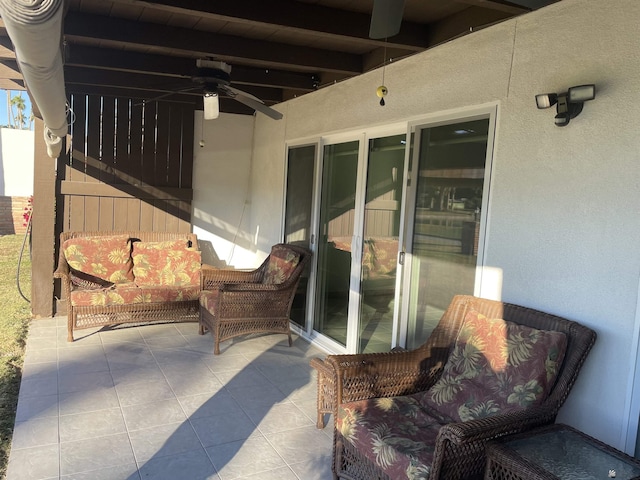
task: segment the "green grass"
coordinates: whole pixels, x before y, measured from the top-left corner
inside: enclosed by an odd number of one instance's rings
[[[16,273],[19,255],[23,240],[23,235],[8,235],[0,237],[0,395],[0,479],[5,477],[13,429],[24,354],[24,348],[30,316],[30,305],[20,296],[16,284]],[[29,299],[31,292],[31,266],[27,244],[22,260],[20,278],[20,286],[24,295]]]

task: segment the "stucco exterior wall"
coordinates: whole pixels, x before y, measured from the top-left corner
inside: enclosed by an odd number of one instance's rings
[[[203,129],[202,111],[196,111],[194,132],[195,131],[192,216],[193,232],[197,234],[203,254],[203,262],[219,267],[232,266],[240,268],[252,267],[257,260],[254,253],[253,238],[249,235],[250,208],[249,179],[250,179],[254,121],[253,116],[222,114],[217,120],[206,121]],[[204,140],[204,146],[200,146],[200,140]]]
[[[469,35],[386,67],[385,83],[389,90],[385,107],[379,107],[375,91],[382,78],[379,70],[278,105],[285,118],[277,123],[260,115],[256,117],[251,178],[251,213],[248,231],[255,234],[256,256],[264,255],[270,245],[280,240],[281,231],[286,141],[420,118],[428,119],[451,111],[463,115],[466,108],[492,103],[498,106],[484,265],[502,273],[501,299],[573,318],[595,329],[600,336],[559,419],[620,448],[633,453],[640,406],[633,392],[636,366],[640,253],[636,243],[640,235],[640,138],[636,131],[640,112],[640,3],[635,0],[564,0],[559,3]],[[566,91],[567,87],[595,82],[598,95],[567,128],[554,127],[555,109],[536,110],[534,94]]]

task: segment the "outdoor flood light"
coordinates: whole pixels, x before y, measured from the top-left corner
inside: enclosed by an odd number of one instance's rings
[[[538,109],[544,109],[549,108],[554,105],[557,105],[556,110],[555,122],[556,126],[565,126],[569,124],[570,120],[579,115],[583,109],[584,102],[595,99],[595,84],[576,86],[569,88],[567,92],[559,94],[553,93],[542,94],[536,95],[536,104]]]

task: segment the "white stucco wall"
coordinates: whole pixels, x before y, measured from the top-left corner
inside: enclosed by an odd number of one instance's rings
[[[34,170],[34,132],[30,130],[21,130],[2,128],[0,131],[0,165],[1,169],[0,182],[0,196],[20,196],[25,197],[33,194]]]
[[[384,82],[389,89],[385,107],[380,107],[374,91],[382,79],[379,70],[279,105],[285,119],[276,122],[259,115],[256,119],[251,180],[252,204],[248,232],[254,232],[258,256],[280,239],[284,182],[285,142],[308,137],[460,111],[473,106],[496,103],[498,110],[486,247],[485,265],[503,273],[502,299],[565,316],[594,328],[600,336],[558,420],[573,425],[618,448],[633,452],[639,407],[630,404],[636,362],[640,252],[637,245],[640,234],[640,137],[636,134],[640,110],[640,1],[563,0],[559,3],[472,34],[387,66]],[[536,110],[534,94],[566,91],[567,87],[595,82],[598,95],[567,128],[554,127],[555,109]]]
[[[249,233],[251,198],[249,193],[254,123],[254,116],[223,114],[217,119],[203,122],[202,111],[196,111],[194,131],[195,131],[192,216],[193,232],[197,234],[203,254],[203,262],[217,266],[233,266],[239,268],[253,267],[257,259],[254,253],[253,239]],[[204,146],[200,147],[200,140],[204,140]]]

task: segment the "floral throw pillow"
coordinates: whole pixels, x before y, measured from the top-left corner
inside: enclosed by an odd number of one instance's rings
[[[542,403],[553,386],[564,357],[567,340],[563,332],[539,330],[500,319],[490,319],[476,311],[469,311],[466,316],[464,322],[441,377],[423,396],[423,405],[455,421],[466,421],[525,408]]]
[[[263,284],[280,284],[286,281],[294,271],[299,262],[300,258],[299,254],[284,246],[273,246],[263,278]]]
[[[140,242],[133,243],[133,271],[136,285],[141,286],[195,286],[200,285],[201,259],[201,252],[193,248],[187,247],[186,241]]]
[[[129,238],[127,235],[115,235],[113,236],[79,237],[69,239],[63,242],[62,249],[68,264],[73,271],[78,272],[115,284],[125,283],[133,280]]]

